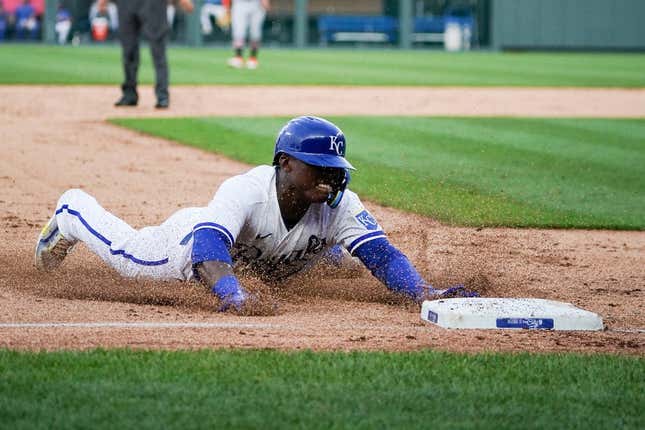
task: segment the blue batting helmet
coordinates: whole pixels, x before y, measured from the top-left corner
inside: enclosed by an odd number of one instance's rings
[[[355,169],[345,158],[346,142],[344,134],[336,125],[322,118],[311,116],[301,116],[291,120],[282,128],[276,140],[273,165],[277,164],[280,153],[285,153],[307,164],[315,166],[349,169]]]

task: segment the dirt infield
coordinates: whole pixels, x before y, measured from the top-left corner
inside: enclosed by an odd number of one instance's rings
[[[158,223],[180,207],[205,205],[223,179],[249,169],[246,165],[160,139],[145,136],[107,124],[105,118],[124,116],[362,114],[645,117],[645,90],[524,89],[457,89],[221,87],[173,87],[171,110],[155,112],[151,88],[141,88],[141,106],[120,111],[110,106],[119,94],[115,87],[78,87],[0,86],[1,163],[0,218],[0,346],[21,349],[81,349],[99,347],[169,348],[240,347],[330,350],[411,350],[433,348],[455,351],[568,351],[643,354],[645,350],[645,232],[584,231],[456,228],[366,202],[396,245],[406,252],[424,275],[439,287],[463,281],[490,297],[535,297],[567,301],[602,315],[608,329],[603,332],[449,331],[421,322],[417,308],[401,303],[363,269],[356,274],[341,272],[328,277],[304,276],[271,293],[280,310],[278,316],[244,317],[213,313],[214,299],[195,285],[173,282],[125,281],[82,247],[74,251],[58,271],[46,275],[36,271],[32,263],[34,241],[43,223],[49,218],[59,195],[69,187],[81,187],[95,196],[107,208],[136,227]]]

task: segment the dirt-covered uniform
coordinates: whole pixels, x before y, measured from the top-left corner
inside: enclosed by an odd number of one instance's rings
[[[81,241],[123,276],[132,277],[142,276],[160,279],[174,279],[187,280],[193,277],[191,254],[193,245],[193,232],[202,229],[215,229],[227,238],[235,269],[249,270],[268,282],[280,280],[302,270],[334,244],[341,244],[349,251],[371,240],[385,237],[383,230],[364,207],[356,194],[348,190],[337,208],[333,209],[327,204],[312,204],[302,219],[290,231],[286,228],[282,219],[276,193],[276,168],[267,165],[257,167],[244,174],[230,178],[223,183],[208,206],[180,209],[160,225],[147,227],[137,230],[105,209],[90,195],[79,189],[68,190],[59,199],[56,212],[56,221],[63,236],[72,241]]]

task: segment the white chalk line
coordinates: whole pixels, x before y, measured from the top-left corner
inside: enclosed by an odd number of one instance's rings
[[[194,322],[42,322],[40,323],[28,322],[22,323],[0,323],[0,329],[63,328],[105,328],[128,329],[153,328],[156,329],[168,328],[172,329],[177,328],[192,329],[190,328],[203,329],[271,329],[297,331],[303,329],[303,327],[276,324],[260,323]],[[325,325],[323,328],[363,330],[386,330],[390,331],[397,330],[407,330],[416,328],[418,327],[369,326],[333,326]]]
[[[19,329],[42,328],[102,328],[135,329],[147,328],[158,329],[168,328],[203,329],[268,329],[289,330],[296,331],[303,328],[286,325],[262,323],[207,322],[43,322],[39,323],[29,322],[21,323],[0,323],[0,329]],[[371,326],[325,326],[325,328],[364,330],[385,330],[389,331],[419,329],[419,326],[411,327]],[[637,328],[633,329],[629,328],[611,328],[606,331],[612,332],[627,333],[645,333],[645,329]],[[426,328],[430,326],[423,326]]]
[[[0,323],[0,328],[243,328],[256,329],[281,328],[284,326],[269,324],[247,323],[205,322],[177,323],[167,322],[77,322],[73,323],[67,322],[45,322],[43,323]]]

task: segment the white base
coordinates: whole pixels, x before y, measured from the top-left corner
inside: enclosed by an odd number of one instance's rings
[[[596,314],[576,307],[569,303],[549,300],[528,298],[453,298],[429,301],[424,301],[421,310],[421,318],[445,328],[470,329],[530,329],[565,330],[603,330],[602,318]]]

